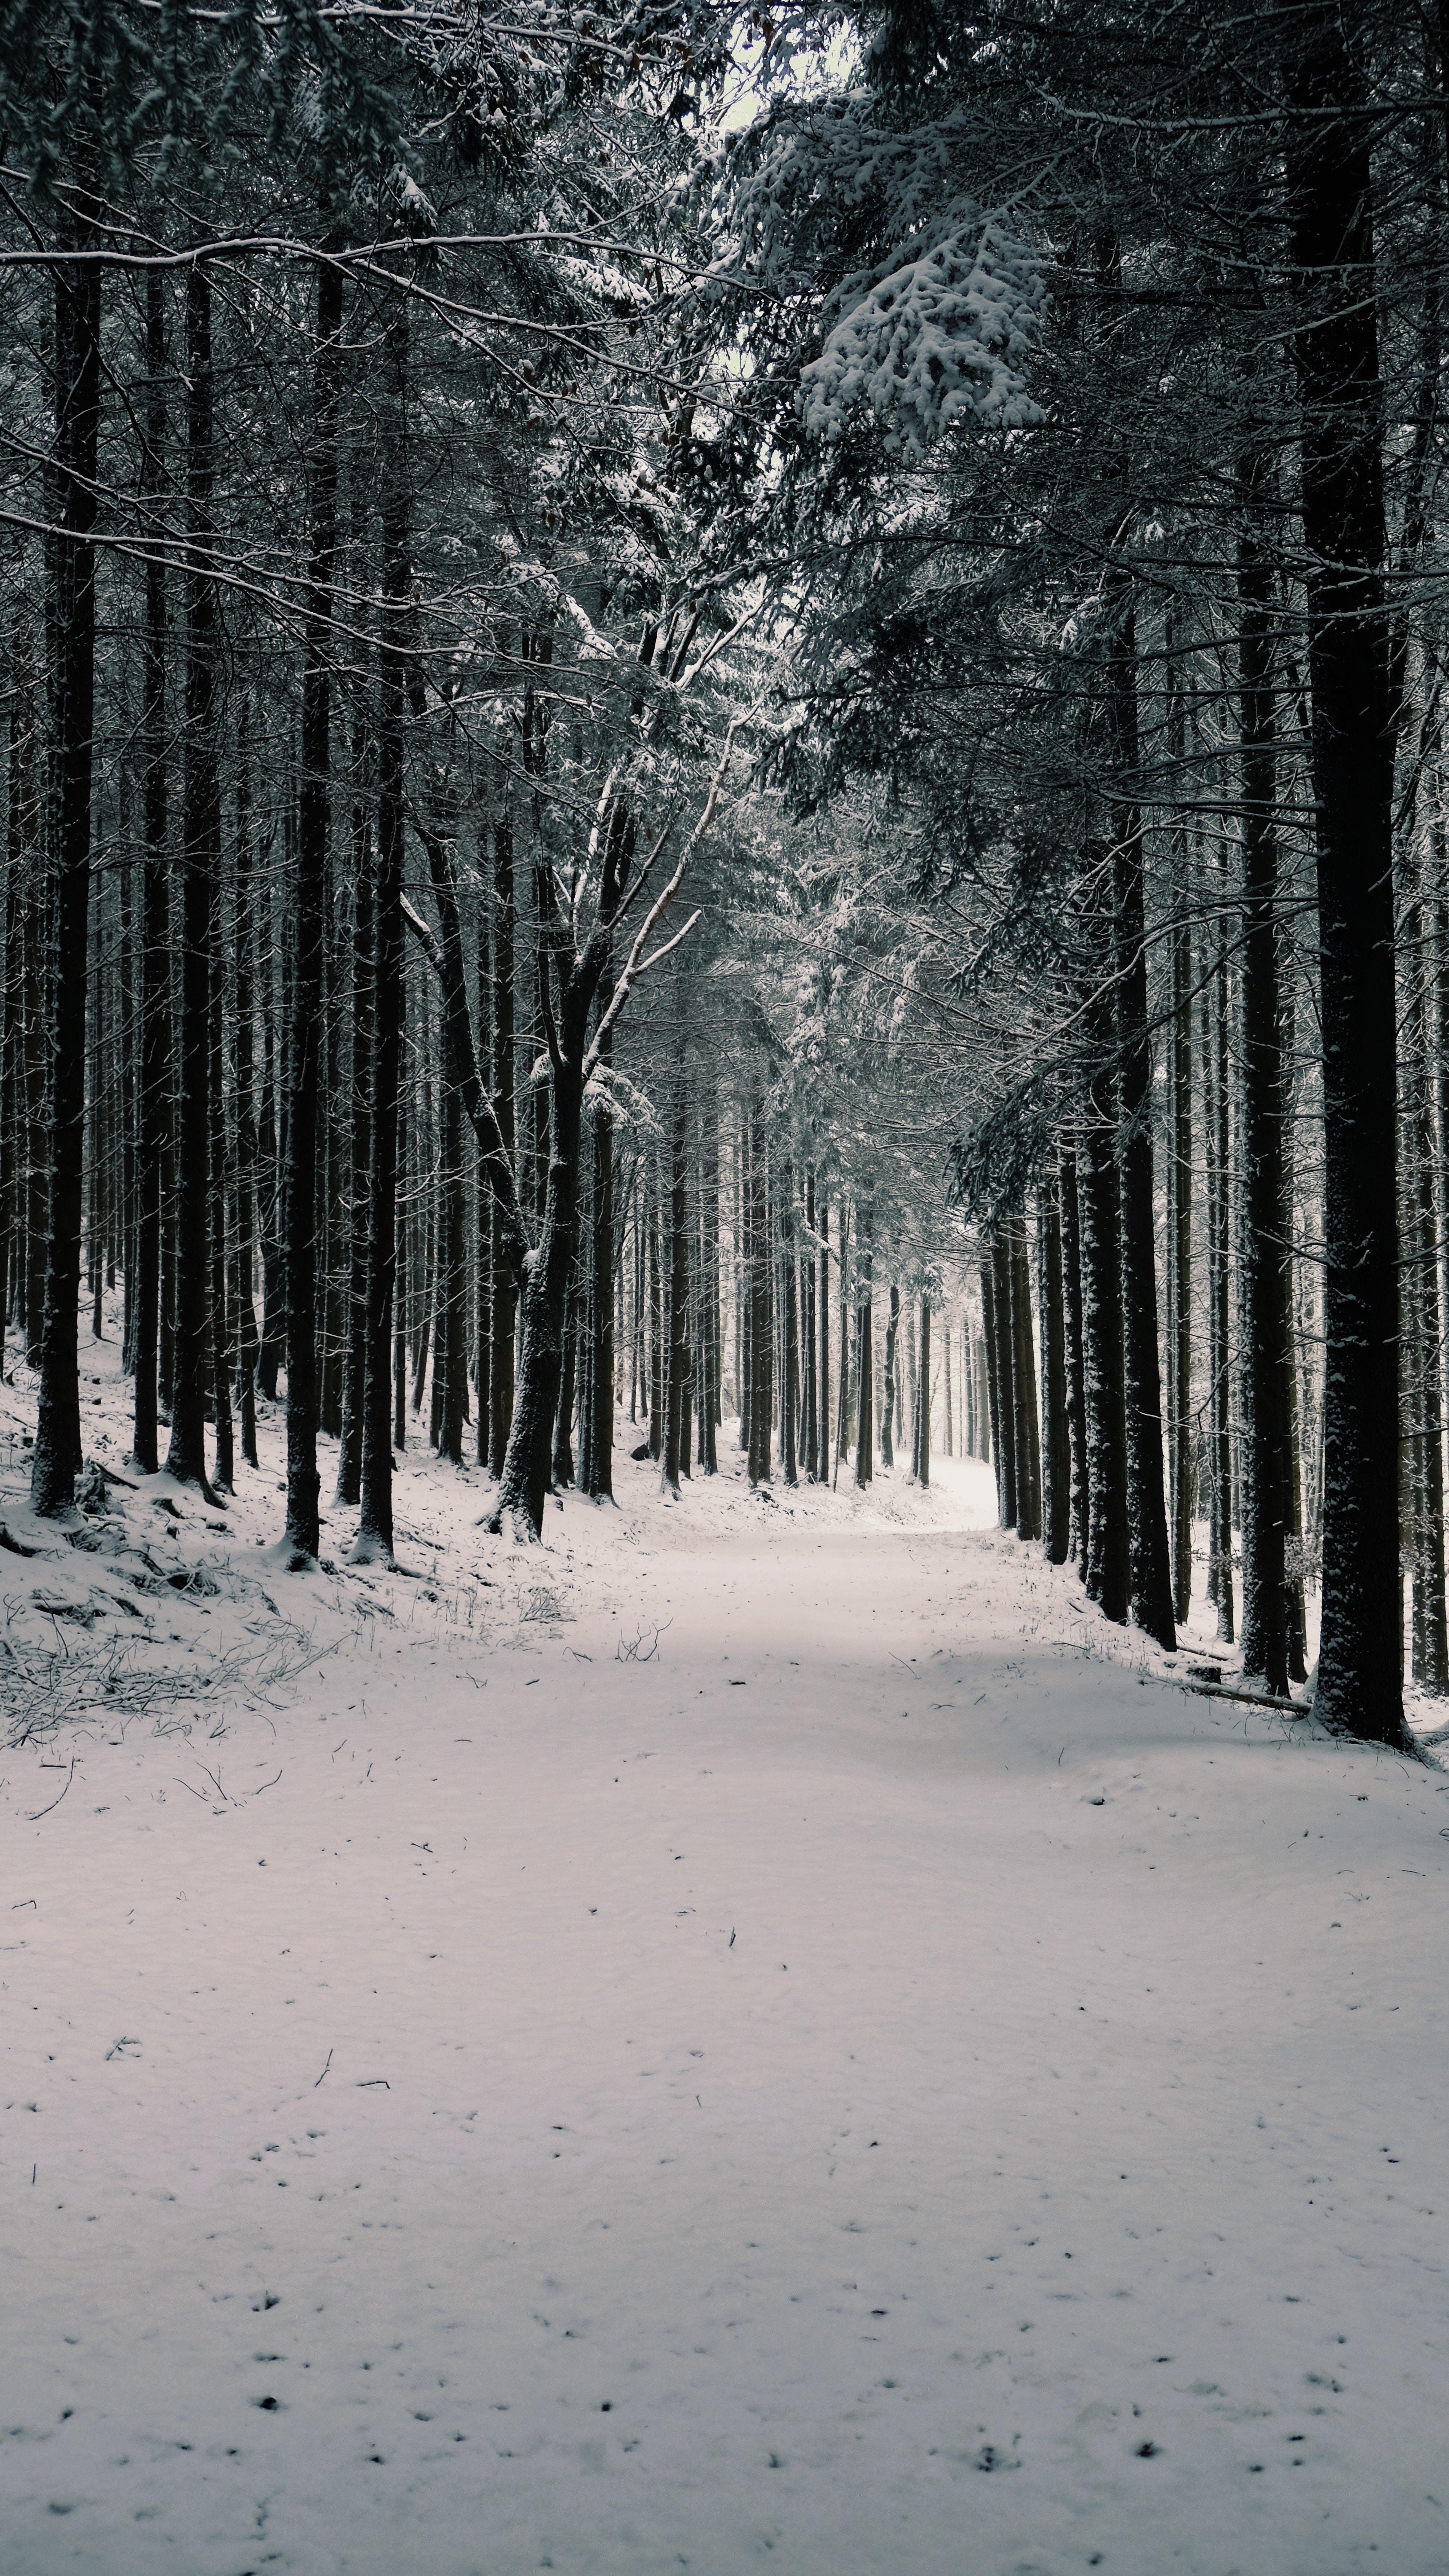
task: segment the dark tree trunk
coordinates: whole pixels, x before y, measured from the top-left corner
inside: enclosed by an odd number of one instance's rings
[[[188,387],[187,494],[191,538],[185,586],[187,636],[183,743],[180,1093],[177,1126],[175,1338],[167,1473],[212,1499],[205,1458],[205,1423],[212,1382],[210,1085],[211,1077],[211,935],[220,842],[219,765],[215,702],[217,627],[215,588],[208,559],[214,467],[210,281],[206,266],[198,261],[187,276],[186,349]]]
[[[512,1164],[515,1150],[515,900],[512,818],[506,805],[497,819],[494,836],[493,935],[493,997],[491,1087],[503,1150]],[[489,1470],[501,1479],[514,1405],[516,1322],[516,1288],[495,1201],[492,1235]]]
[[[394,1543],[392,1487],[395,1392],[399,1447],[403,1432],[404,1398],[394,1386],[394,1298],[397,1281],[399,1113],[404,1004],[403,870],[404,866],[403,776],[406,703],[405,632],[411,577],[406,429],[407,323],[402,314],[392,321],[387,338],[385,480],[383,500],[383,624],[378,657],[378,799],[373,916],[372,1024],[365,1345],[360,1525],[353,1561],[391,1561]]]
[[[780,1190],[782,1249],[783,1336],[784,1380],[781,1407],[781,1454],[783,1481],[791,1488],[799,1484],[797,1434],[800,1406],[800,1343],[798,1298],[795,1183],[792,1169],[786,1164],[782,1174]]]
[[[439,1197],[439,1243],[436,1267],[435,1382],[438,1405],[438,1454],[454,1465],[462,1465],[467,1404],[465,1202],[463,1167],[463,1132],[458,1073],[445,1040],[440,1132],[442,1173]],[[559,1480],[572,1482],[572,1462],[569,1458],[567,1477]]]
[[[330,827],[331,635],[343,293],[341,269],[325,260],[318,271],[311,473],[306,658],[302,679],[301,780],[298,824],[286,1183],[287,1307],[287,1542],[297,1558],[311,1562],[318,1554],[320,1480],[317,1463],[320,1394],[317,1350],[319,1098],[323,1036],[325,915]]]
[[[873,1218],[869,1206],[861,1210],[858,1232],[857,1299],[857,1409],[855,1483],[859,1490],[872,1482],[874,1442],[873,1337]]]
[[[1339,7],[1319,0],[1295,19],[1286,64],[1285,181],[1302,322],[1296,352],[1301,408],[1301,477],[1317,854],[1324,1104],[1325,1335],[1323,1593],[1316,1707],[1331,1728],[1407,1749],[1399,1642],[1401,1590],[1392,1494],[1397,1456],[1396,1016],[1392,850],[1393,739],[1384,584],[1385,533],[1369,118]]]
[[[915,1472],[921,1487],[929,1487],[931,1463],[931,1334],[932,1312],[929,1298],[923,1298],[921,1305],[919,1363],[915,1440]]]
[[[698,1411],[699,1433],[698,1462],[708,1476],[718,1472],[717,1431],[720,1419],[721,1333],[719,1273],[719,1155],[717,1102],[711,1086],[706,1086],[701,1108],[701,1199],[699,1215],[699,1259],[702,1372]]]
[[[1174,1617],[1179,1624],[1188,1618],[1191,1604],[1193,1516],[1196,1448],[1191,1420],[1192,1328],[1191,1285],[1192,1205],[1192,1155],[1191,936],[1186,924],[1178,923],[1172,934],[1173,1013],[1170,1038],[1172,1077],[1168,1262],[1171,1285],[1169,1341],[1169,1415],[1172,1437],[1171,1480],[1171,1541]]]
[[[1271,667],[1271,573],[1251,524],[1241,537],[1238,558],[1240,723],[1243,752],[1242,1157],[1245,1210],[1240,1377],[1247,1454],[1243,1522],[1243,1670],[1278,1696],[1287,1693],[1286,1551],[1286,1474],[1288,1330],[1283,1222],[1282,1088],[1276,931],[1275,720]],[[1239,470],[1240,495],[1246,511],[1257,514],[1259,477],[1247,463]]]
[[[668,1343],[665,1433],[662,1462],[662,1485],[678,1499],[681,1472],[688,1473],[690,1340],[689,1333],[688,1136],[688,1096],[682,1067],[676,1078],[671,1141],[669,1215]]]
[[[1090,1509],[1086,1590],[1111,1621],[1126,1623],[1130,1581],[1118,1171],[1112,1143],[1116,1123],[1110,1063],[1110,1003],[1098,1004],[1095,1032],[1100,1050],[1089,1096],[1087,1118],[1079,1133],[1076,1156],[1083,1314],[1084,1392]]]
[[[1070,1558],[1085,1582],[1089,1555],[1090,1489],[1085,1391],[1085,1359],[1077,1159],[1074,1148],[1064,1145],[1059,1152],[1067,1422],[1071,1459]]]
[[[771,1480],[772,1388],[771,1247],[763,1106],[757,1101],[752,1109],[749,1128],[748,1215],[748,1330],[750,1357],[750,1408],[748,1473],[751,1486]]]
[[[982,1249],[980,1271],[983,1318],[983,1364],[986,1377],[990,1448],[997,1489],[999,1524],[1006,1527],[1002,1443],[1000,1423],[1000,1386],[997,1365],[997,1330],[995,1282],[995,1243]]]
[[[1210,993],[1204,995],[1207,1152],[1205,1169],[1208,1219],[1209,1370],[1210,1512],[1210,1597],[1216,1605],[1218,1638],[1226,1643],[1234,1642],[1231,1421],[1229,1153],[1229,1123],[1226,958],[1220,958]]]
[[[1018,1213],[1008,1222],[1007,1239],[1009,1269],[1017,1500],[1017,1536],[1025,1542],[1041,1537],[1041,1465],[1035,1361],[1031,1320],[1030,1282],[1024,1213]]]
[[[891,1282],[888,1319],[883,1358],[884,1370],[884,1396],[881,1430],[882,1461],[887,1468],[894,1467],[894,1428],[897,1405],[897,1351],[900,1317],[899,1284]]]
[[[1112,865],[1119,1060],[1121,1273],[1129,1558],[1132,1620],[1169,1653],[1176,1648],[1166,1513],[1154,1228],[1153,1155],[1150,1116],[1151,1077],[1141,821],[1134,802],[1119,818]],[[1134,795],[1139,762],[1135,624],[1124,576],[1119,626],[1109,672],[1114,758],[1120,780]]]
[[[365,814],[360,808],[354,819],[354,894],[349,1096],[350,1100],[349,1179],[346,1236],[347,1288],[341,1431],[335,1500],[340,1505],[358,1504],[361,1494],[367,1352],[367,1279],[371,1145],[374,942],[372,837]]]
[[[254,1469],[258,1464],[256,1417],[256,1377],[258,1342],[253,1296],[253,1277],[256,1237],[256,1170],[257,1148],[253,1027],[255,946],[252,880],[251,814],[247,716],[244,706],[238,728],[238,763],[235,884],[236,891],[233,1044],[236,1137],[233,1306],[236,1317],[237,1400],[243,1457]]]
[[[215,1484],[218,1491],[230,1494],[235,1486],[234,1428],[231,1406],[231,1385],[235,1362],[234,1312],[229,1295],[228,1212],[234,1198],[235,1168],[229,1142],[223,1076],[226,978],[218,845],[213,872],[209,927],[209,1119],[211,1168],[214,1180],[211,1216],[210,1343],[211,1385],[215,1432]]]
[[[818,1224],[821,1246],[818,1261],[817,1301],[817,1324],[820,1379],[819,1384],[817,1442],[817,1476],[822,1485],[830,1480],[830,1427],[831,1423],[829,1358],[830,1324],[828,1232],[829,1224],[828,1203],[822,1198],[819,1205]]]
[[[997,1228],[991,1250],[993,1347],[992,1358],[997,1400],[993,1411],[993,1435],[997,1445],[999,1518],[1002,1528],[1015,1529],[1018,1525],[1020,1462],[1017,1444],[1018,1421],[1010,1248],[1006,1224]]]
[[[165,572],[160,548],[151,547],[146,564],[141,729],[144,860],[141,917],[141,1022],[137,1161],[136,1274],[132,1300],[134,1367],[133,1456],[144,1473],[157,1472],[158,1366],[162,1198],[169,1106],[169,986],[168,783],[165,684],[167,634]],[[165,483],[164,453],[167,429],[164,382],[166,355],[162,280],[153,272],[147,280],[147,393],[140,482],[144,508],[156,508]]]
[[[37,1423],[31,1480],[31,1507],[47,1517],[70,1512],[80,1457],[77,1315],[83,1209],[85,1050],[75,1039],[86,1025],[96,640],[95,558],[89,539],[96,517],[96,476],[100,406],[100,267],[81,258],[55,271],[56,478],[60,524],[52,543],[55,636],[53,730],[56,796],[55,876],[49,942],[54,971],[48,979],[52,1014],[51,1160]],[[67,220],[63,247],[81,249],[89,226]]]
[[[819,1402],[817,1350],[817,1302],[815,1236],[817,1232],[814,1169],[807,1169],[805,1180],[805,1222],[808,1248],[802,1253],[799,1268],[802,1389],[800,1446],[802,1469],[807,1483],[817,1482],[819,1474],[818,1440]]]
[[[1411,883],[1408,913],[1408,1005],[1405,1015],[1405,1074],[1403,1182],[1404,1285],[1400,1401],[1406,1412],[1411,1462],[1412,1679],[1428,1695],[1442,1698],[1449,1690],[1449,1626],[1446,1621],[1441,1323],[1434,1169],[1436,1145],[1433,1088],[1424,987],[1433,949],[1433,916],[1419,885]]]
[[[493,1246],[493,1201],[481,1157],[476,1157],[474,1171],[474,1210],[476,1278],[474,1316],[474,1355],[476,1406],[475,1456],[479,1466],[487,1469],[491,1444],[491,1363]],[[491,1068],[493,1039],[493,1003],[490,917],[486,905],[481,905],[476,919],[477,1009],[480,1062]],[[479,886],[485,878],[486,831],[479,843]]]
[[[578,1391],[578,1365],[581,1324],[581,1306],[578,1255],[570,1281],[563,1339],[563,1361],[552,1449],[551,1486],[556,1493],[572,1488],[576,1479],[573,1437]],[[581,1250],[584,1204],[581,1195],[576,1227],[576,1239]],[[580,1182],[582,1192],[583,1160],[581,1147]],[[688,1474],[687,1457],[684,1472]]]
[[[1042,1185],[1037,1209],[1044,1414],[1042,1433],[1043,1485],[1042,1523],[1044,1551],[1049,1562],[1060,1564],[1066,1562],[1070,1537],[1071,1489],[1060,1195],[1059,1181],[1053,1176]]]
[[[612,1465],[615,1357],[615,1180],[613,1124],[606,1110],[601,1106],[592,1114],[592,1196],[589,1247],[587,1433],[582,1490],[596,1500],[612,1499]],[[600,988],[599,1010],[607,1009],[614,987],[607,971]],[[611,1050],[606,1033],[600,1064],[610,1061]],[[710,1440],[712,1464],[713,1427],[710,1423]]]

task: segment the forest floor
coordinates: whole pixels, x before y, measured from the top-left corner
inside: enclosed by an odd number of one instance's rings
[[[1312,1722],[1182,1694],[1156,1650],[1103,1626],[1073,1579],[994,1529],[987,1471],[941,1462],[929,1495],[884,1478],[870,1495],[751,1495],[727,1446],[724,1475],[664,1503],[653,1470],[619,1457],[620,1510],[550,1509],[545,1549],[522,1552],[476,1529],[487,1487],[412,1450],[397,1487],[403,1578],[342,1569],[349,1515],[328,1511],[337,1573],[281,1570],[280,1426],[224,1515],[149,1479],[65,1546],[24,1511],[25,1370],[0,1395],[0,1510],[19,1554],[0,1553],[8,1748],[0,1760],[4,2311],[0,2356],[0,2560],[9,2576],[238,2576],[275,2567],[307,2576],[723,2576],[769,2564],[792,2576],[1164,2576],[1440,2576],[1449,2562],[1449,2473],[1444,2448],[1449,1776],[1324,1739]],[[95,1454],[124,1467],[124,1394],[107,1344],[87,1392]]]

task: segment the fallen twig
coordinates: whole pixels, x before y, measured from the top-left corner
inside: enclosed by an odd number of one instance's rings
[[[1281,1698],[1268,1694],[1240,1690],[1227,1685],[1205,1683],[1176,1677],[1145,1674],[1139,1678],[1158,1682],[1162,1686],[1197,1695],[1222,1698],[1249,1705],[1301,1717],[1312,1716],[1311,1703],[1289,1697]]]
[[[56,1798],[45,1808],[30,1814],[29,1821],[38,1821],[53,1810],[61,1801],[67,1793],[72,1782],[76,1765],[76,1758],[72,1756],[69,1772],[64,1786]]]

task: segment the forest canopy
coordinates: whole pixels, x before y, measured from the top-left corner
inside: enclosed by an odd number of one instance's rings
[[[258,1409],[285,1408],[287,1560],[318,1560],[325,1469],[357,1564],[393,1561],[393,1460],[410,1440],[489,1472],[491,1532],[534,1543],[561,1486],[608,1503],[618,1440],[646,1446],[672,1492],[737,1438],[754,1485],[930,1471],[933,1444],[994,1461],[1001,1521],[1168,1650],[1187,1613],[1196,1543],[1220,1628],[1265,1696],[1303,1682],[1317,1603],[1316,1711],[1332,1728],[1405,1749],[1404,1689],[1449,1691],[1443,1540],[1449,1009],[1439,475],[1449,177],[1449,63],[1443,19],[1382,0],[1122,6],[516,6],[18,0],[0,29],[5,771],[0,1267],[8,1366],[36,1388],[32,1507],[65,1521],[82,1485],[82,1352],[119,1297],[137,1466],[217,1494],[256,1470]]]

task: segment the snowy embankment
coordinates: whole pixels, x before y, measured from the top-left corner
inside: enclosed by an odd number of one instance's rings
[[[0,2417],[0,2556],[9,2576],[234,2576],[275,2567],[307,2576],[646,2576],[773,2565],[801,2576],[1007,2576],[1005,2571],[1428,2576],[1449,2564],[1449,2482],[1443,2473],[1446,1778],[1163,1683],[1161,1659],[1101,1627],[1072,1581],[991,1528],[985,1471],[944,1466],[928,1495],[751,1497],[732,1472],[665,1506],[650,1470],[620,1459],[617,1515],[570,1501],[526,1554],[476,1530],[486,1488],[412,1455],[398,1489],[408,1579],[280,1572],[276,1426],[266,1468],[220,1516],[155,1479],[88,1525],[102,1547],[1,1560],[15,1715],[34,1723],[3,1760],[5,2326]],[[17,1454],[2,1506],[11,1538],[32,1546]],[[44,1642],[73,1659],[47,1701],[33,1681]],[[125,1430],[109,1378],[97,1410],[120,1462]]]

